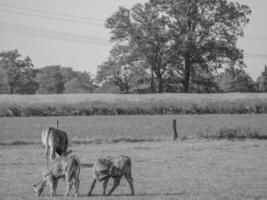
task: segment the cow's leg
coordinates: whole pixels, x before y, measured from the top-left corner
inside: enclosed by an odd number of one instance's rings
[[[48,156],[49,152],[48,153],[49,150],[48,145],[45,146],[45,150],[44,155],[48,166],[48,158],[49,154]]]
[[[94,188],[97,180],[94,178],[91,185],[90,190],[88,193],[88,197],[89,196],[91,195]]]
[[[55,155],[56,150],[53,144],[52,144],[50,148],[50,160],[54,160],[56,156]]]
[[[66,179],[66,184],[67,186],[65,194],[66,198],[69,194],[72,186],[72,181],[71,177],[67,174],[65,175]]]
[[[70,182],[66,182],[67,188],[66,187],[65,197],[69,196],[70,190],[71,192],[72,185],[72,181],[68,181]]]
[[[135,194],[134,189],[133,179],[131,175],[125,175],[125,177],[129,185],[131,190],[131,194],[134,195]]]
[[[55,179],[50,175],[47,177],[50,190],[50,194],[51,196],[55,196],[56,195],[55,184]]]
[[[53,187],[54,191],[54,195],[56,195],[56,191],[58,183],[58,180],[54,179]]]
[[[79,177],[77,177],[72,181],[74,182],[75,190],[75,197],[78,197],[79,193],[79,186],[80,182]]]
[[[106,189],[109,179],[109,177],[105,179],[103,183],[103,195],[106,195]]]
[[[108,194],[109,195],[113,194],[112,193],[117,187],[120,183],[120,181],[121,177],[118,177],[114,178],[114,180],[113,185]]]

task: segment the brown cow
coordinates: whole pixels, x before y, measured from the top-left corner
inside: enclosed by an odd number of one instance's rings
[[[49,184],[51,196],[52,196],[56,195],[56,191],[58,180],[61,178],[65,178],[65,179],[67,186],[65,196],[68,196],[70,192],[73,183],[75,187],[75,196],[78,196],[80,179],[79,181],[80,167],[80,161],[77,155],[70,155],[68,156],[58,157],[50,163],[47,169],[43,174],[42,178],[41,179],[38,183],[33,185],[34,195],[36,196],[40,196],[44,188],[47,183]]]
[[[66,155],[71,152],[67,152],[68,144],[68,138],[66,132],[52,127],[49,127],[42,132],[42,143],[45,148],[45,157],[48,165],[49,159],[48,157],[50,157],[50,160],[50,161],[54,159],[55,159],[56,155],[54,154],[56,153],[61,156]],[[48,155],[49,153],[49,149],[50,151],[50,156]]]
[[[131,159],[127,156],[120,155],[122,156],[115,157],[111,157],[101,158],[96,161],[93,168],[93,179],[88,196],[90,196],[91,195],[94,188],[97,180],[100,181],[104,181],[103,184],[103,195],[106,195],[106,190],[107,184],[110,178],[114,179],[113,185],[109,192],[108,191],[108,195],[111,195],[118,185],[119,185],[121,177],[124,176],[126,179],[129,185],[131,190],[131,194],[134,195],[134,188],[132,175],[131,168]]]

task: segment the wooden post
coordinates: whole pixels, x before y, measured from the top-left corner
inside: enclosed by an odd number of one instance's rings
[[[59,128],[59,121],[57,119],[56,124],[57,122],[57,128]]]
[[[176,121],[178,120],[174,119],[173,122],[173,132],[174,130],[173,140],[175,141],[178,137],[176,126]]]

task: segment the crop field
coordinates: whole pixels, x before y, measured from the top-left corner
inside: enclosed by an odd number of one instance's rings
[[[230,141],[224,140],[215,140],[211,141],[203,140],[185,140],[187,141],[167,142],[121,143],[113,144],[106,144],[74,145],[70,148],[73,149],[74,153],[79,154],[82,164],[90,164],[99,157],[106,155],[113,155],[124,154],[128,155],[132,158],[134,183],[136,192],[135,196],[129,196],[130,190],[124,178],[122,179],[121,184],[115,191],[113,195],[104,199],[149,199],[204,200],[262,200],[267,199],[267,161],[266,157],[267,153],[267,145],[265,141],[261,140]],[[40,145],[15,145],[11,146],[0,146],[0,156],[1,160],[0,167],[0,195],[2,200],[13,199],[37,199],[33,196],[31,185],[39,179],[41,173],[45,166],[45,161],[43,157],[43,150]],[[82,167],[81,170],[80,197],[76,198],[72,196],[66,199],[103,199],[102,192],[102,184],[98,183],[97,184],[92,197],[87,197],[92,175],[92,168]],[[64,199],[65,183],[60,180],[57,192],[57,199]],[[47,186],[39,199],[49,199],[49,191]],[[110,182],[108,189],[111,187]]]
[[[147,114],[151,115],[176,114],[228,114],[267,113],[267,94],[251,93],[229,93],[227,94],[146,94],[142,95],[102,94],[84,94],[44,95],[0,95],[0,117],[11,116],[11,117],[32,116],[77,116],[100,115],[142,115]]]

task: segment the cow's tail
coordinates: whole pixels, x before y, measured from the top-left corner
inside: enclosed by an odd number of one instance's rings
[[[78,156],[79,155],[74,155],[73,157],[76,162],[77,166],[77,169],[75,175],[77,177],[79,177],[80,171],[80,166],[81,168],[80,164],[81,166],[80,160]]]
[[[125,169],[129,172],[127,172],[131,178],[132,176],[132,162],[130,157],[127,157],[126,163],[127,169]]]
[[[47,165],[48,163],[48,152],[49,154],[48,150],[49,146],[49,140],[48,142],[49,138],[50,128],[43,130],[42,135],[42,144],[44,145],[45,149],[45,157],[47,161]]]

